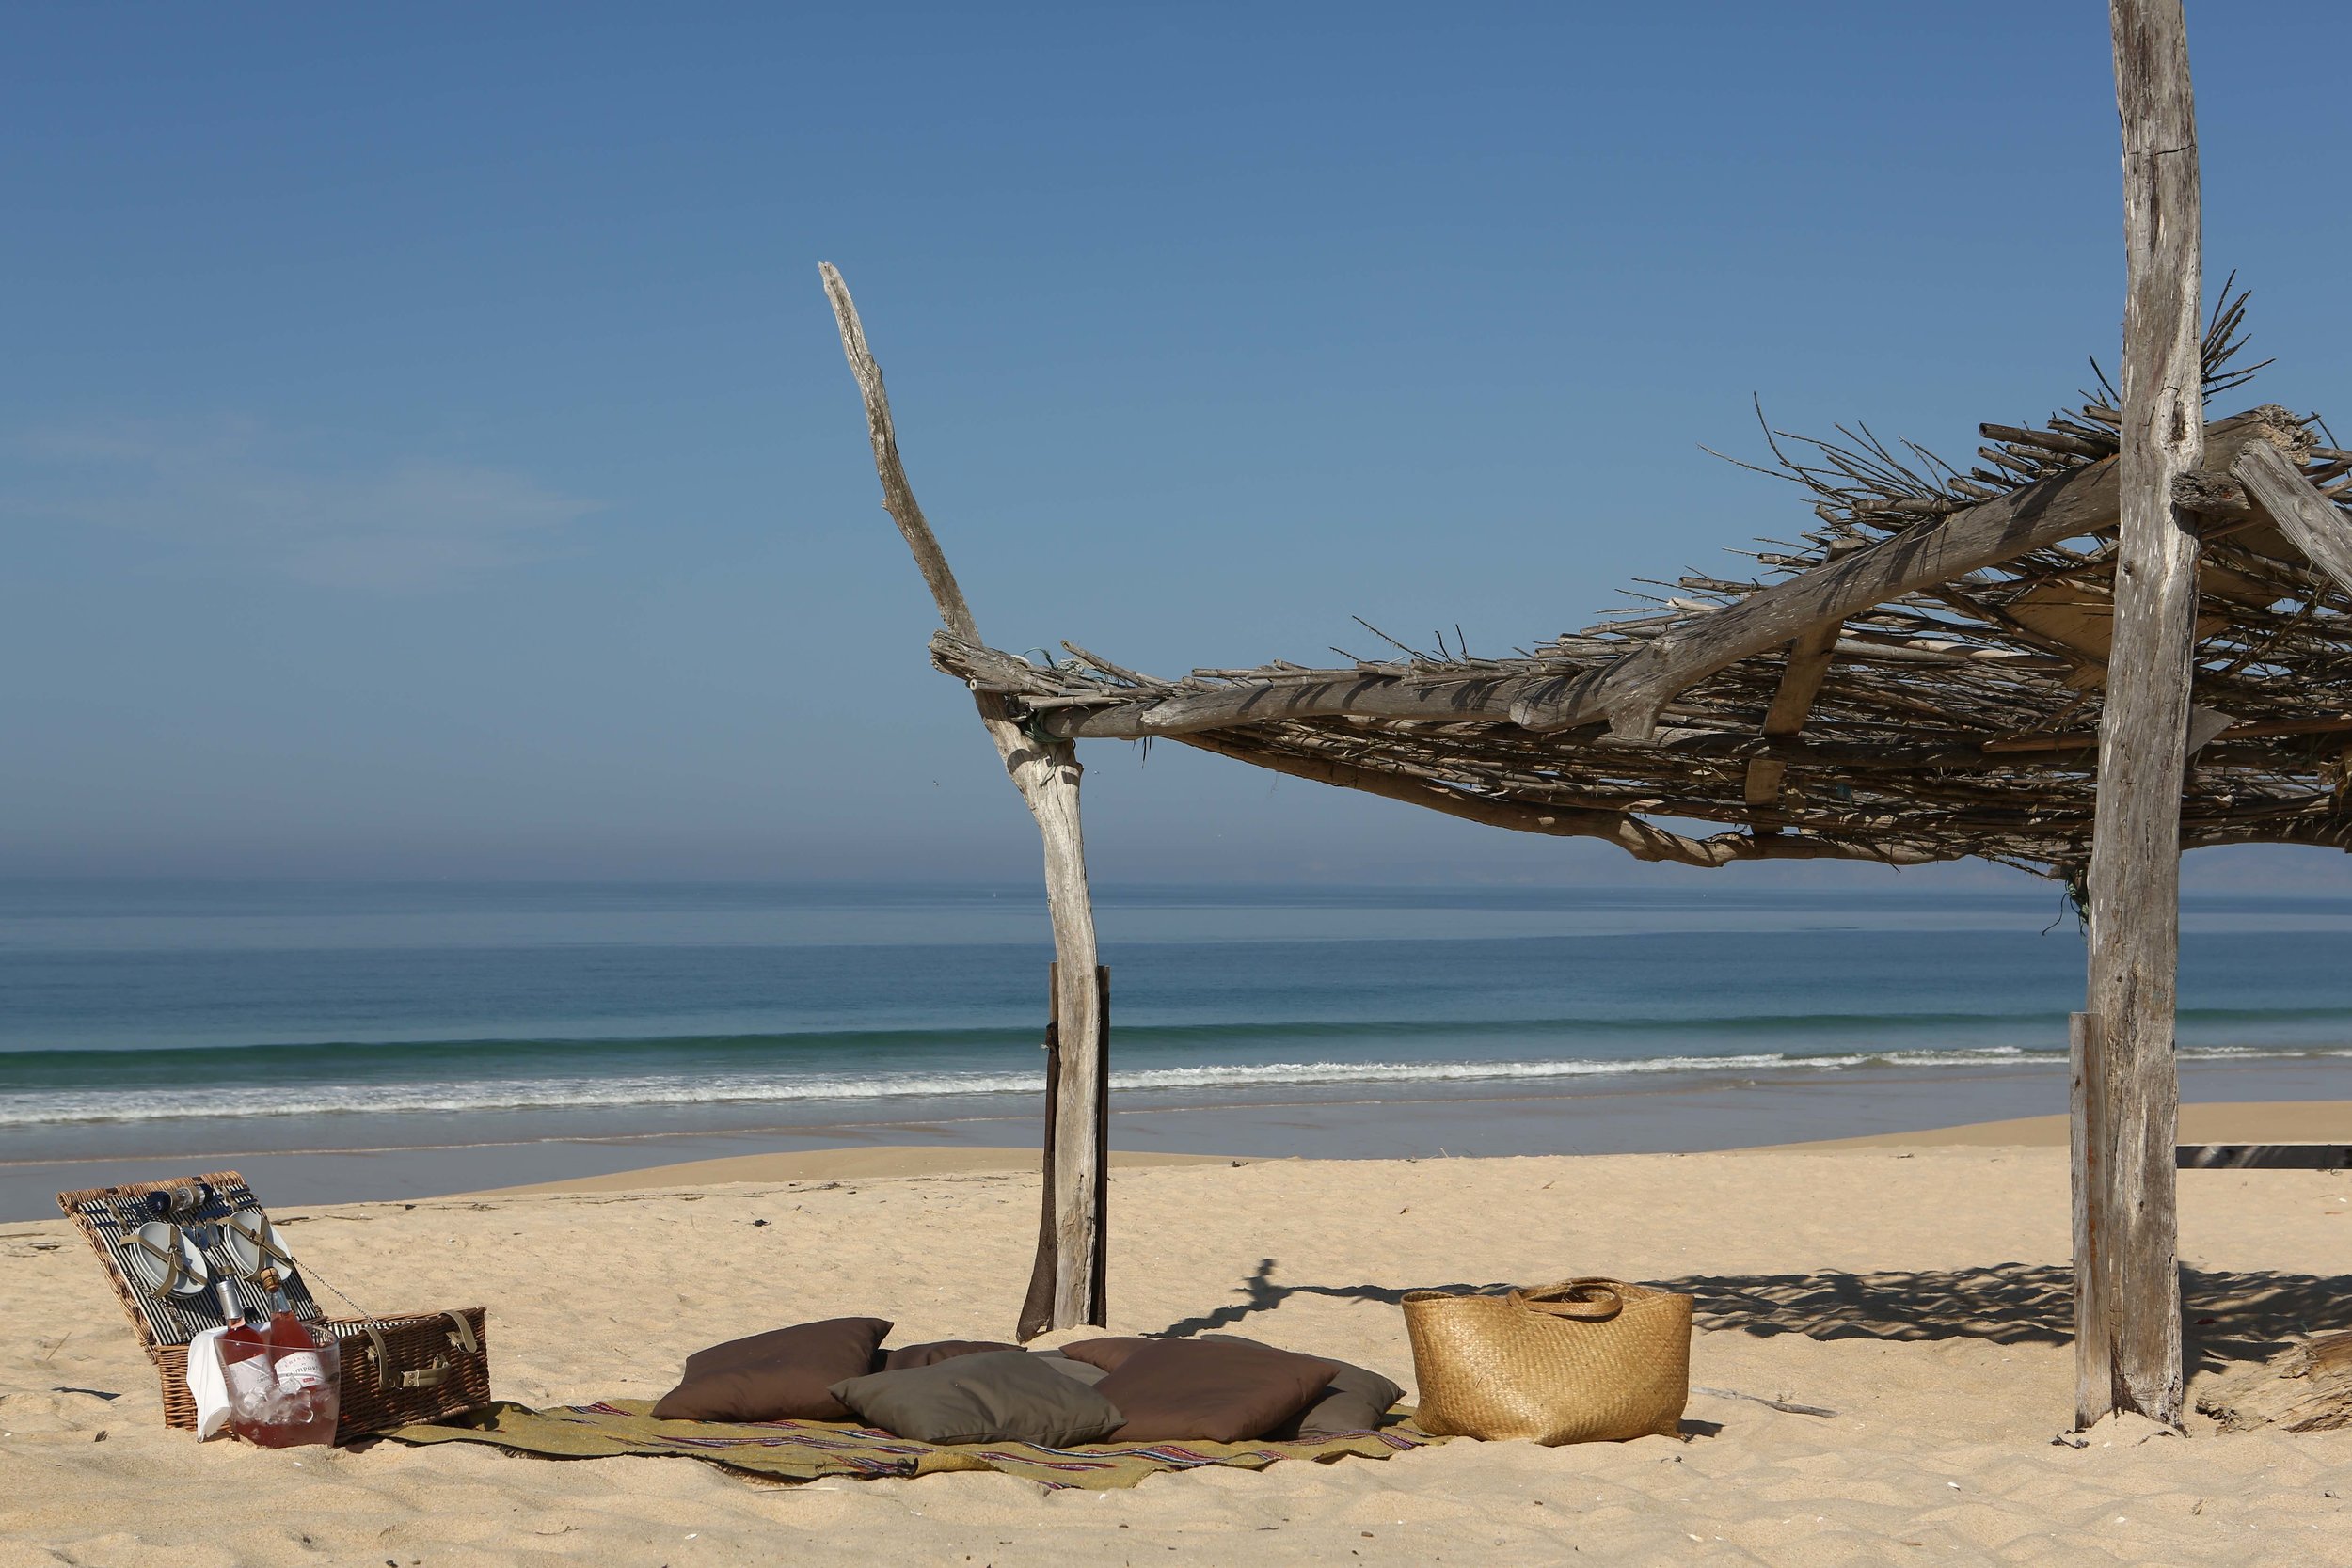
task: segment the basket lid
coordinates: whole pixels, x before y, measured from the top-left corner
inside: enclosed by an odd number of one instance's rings
[[[165,1346],[184,1346],[199,1333],[242,1321],[249,1311],[270,1311],[276,1304],[262,1281],[243,1277],[228,1242],[226,1224],[231,1214],[262,1213],[262,1205],[238,1172],[220,1171],[153,1181],[58,1193],[59,1206],[89,1241],[150,1354]],[[132,1259],[149,1255],[139,1237],[140,1227],[156,1218],[145,1206],[149,1195],[183,1189],[209,1190],[209,1196],[172,1217],[188,1247],[182,1254],[202,1263],[208,1288],[149,1289],[158,1272]],[[295,1262],[273,1261],[278,1291],[297,1318],[314,1323],[324,1315]],[[221,1284],[225,1284],[230,1301],[223,1303]]]

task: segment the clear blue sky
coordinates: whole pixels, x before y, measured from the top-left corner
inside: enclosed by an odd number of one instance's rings
[[[914,478],[993,641],[1017,649],[1067,637],[1146,669],[1302,657],[1367,641],[1348,617],[1501,647],[1591,622],[1621,585],[1805,521],[1791,497],[1696,450],[1752,448],[1749,394],[1798,429],[1855,418],[1963,453],[1978,421],[2043,414],[2112,351],[2122,294],[2117,151],[2103,5],[1572,5],[9,7],[0,60],[0,875],[1024,877],[1035,844],[959,689],[924,664],[931,610],[883,515],[815,265],[844,267],[890,378]],[[2241,268],[2260,349],[2281,356],[2257,394],[2352,418],[2342,356],[2345,8],[2191,4],[2213,277]],[[1497,834],[1184,752],[1092,747],[1089,815],[1099,877],[1640,877],[1612,850]]]

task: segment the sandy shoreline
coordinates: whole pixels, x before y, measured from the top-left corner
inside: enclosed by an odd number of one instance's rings
[[[2179,1144],[2352,1144],[2352,1101],[2185,1103],[2179,1109]],[[1817,1151],[1963,1147],[2068,1148],[2071,1134],[2070,1119],[2062,1114],[1782,1146]]]
[[[1696,1397],[1692,1438],[1562,1449],[1460,1443],[1384,1463],[1159,1477],[1134,1493],[1050,1495],[1004,1476],[757,1487],[688,1460],[534,1462],[475,1447],[274,1454],[162,1431],[152,1374],[89,1257],[59,1220],[0,1228],[0,1562],[504,1564],[560,1559],[633,1565],[778,1560],[1164,1563],[1519,1561],[2352,1563],[2352,1433],[2052,1444],[2071,1403],[2065,1158],[2059,1148],[1987,1146],[1941,1145],[1687,1155],[1122,1164],[1113,1175],[1112,1327],[1230,1329],[1410,1375],[1399,1292],[1607,1272],[1674,1285],[1698,1297],[1694,1381],[1833,1407],[1829,1421]],[[622,1184],[405,1203],[279,1208],[314,1275],[381,1308],[488,1303],[498,1394],[535,1403],[658,1394],[691,1349],[776,1323],[862,1310],[897,1318],[900,1339],[1006,1332],[1019,1302],[1036,1220],[1035,1177],[1007,1168],[885,1175],[877,1154],[861,1172],[642,1171]],[[2352,1176],[2326,1171],[2193,1171],[2181,1179],[2195,1386],[2316,1329],[2352,1327]]]
[[[856,1148],[783,1152],[646,1166],[628,1171],[496,1189],[462,1196],[477,1197],[542,1194],[641,1192],[732,1184],[771,1184],[844,1180],[1008,1174],[1034,1171],[1041,1157],[1036,1149],[1010,1148],[934,1148],[911,1146],[875,1146]],[[1114,1151],[1109,1160],[1113,1171],[1176,1165],[1238,1164],[1225,1156],[1202,1154],[1149,1154]]]
[[[790,1151],[650,1165],[596,1176],[490,1189],[465,1196],[514,1196],[534,1194],[638,1192],[733,1183],[771,1183],[850,1179],[1025,1172],[1036,1167],[1036,1150],[1017,1148],[926,1148],[918,1146],[874,1146],[855,1148]],[[2188,1105],[2181,1109],[2182,1143],[2317,1143],[2352,1145],[2352,1101]],[[1941,1148],[2067,1148],[2070,1137],[2066,1117],[2040,1117],[1783,1146],[1742,1152],[1826,1152]],[[1205,1154],[1114,1151],[1113,1169],[1139,1169],[1164,1165],[1256,1164],[1254,1159]]]
[[[1686,1152],[1798,1145],[2048,1116],[2066,1107],[2065,1071],[2046,1066],[1715,1076],[1695,1083],[1676,1075],[1546,1085],[1466,1084],[1443,1094],[1379,1085],[1372,1093],[1298,1098],[1258,1094],[1209,1104],[1136,1092],[1112,1097],[1111,1147],[1130,1154],[1332,1159]],[[268,1192],[306,1194],[312,1202],[411,1200],[626,1174],[648,1166],[791,1154],[829,1154],[883,1145],[961,1157],[990,1149],[1035,1148],[1040,1114],[1035,1097],[1013,1097],[1002,1107],[892,1105],[887,1117],[678,1130],[658,1107],[597,1132],[562,1117],[527,1127],[475,1114],[427,1118],[231,1118],[213,1123],[135,1122],[14,1133],[0,1166],[0,1223],[52,1213],[54,1192],[113,1181],[160,1180],[193,1169],[237,1168]],[[2182,1093],[2194,1105],[2334,1103],[2352,1100],[2352,1059],[2225,1066],[2185,1063]]]

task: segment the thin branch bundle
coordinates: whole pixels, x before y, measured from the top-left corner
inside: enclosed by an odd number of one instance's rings
[[[2113,613],[2115,402],[2102,388],[2040,424],[1984,424],[1977,460],[1965,469],[1858,425],[1817,441],[1765,428],[1775,474],[1804,488],[1820,524],[1799,543],[1756,552],[1769,576],[1693,571],[1657,587],[1633,609],[1508,657],[1471,657],[1456,634],[1422,650],[1366,626],[1391,653],[1337,667],[1202,668],[1173,680],[1143,674],[1065,642],[1068,657],[1042,666],[944,631],[932,643],[936,665],[1007,703],[1039,738],[1162,736],[1266,768],[1521,831],[1605,838],[1640,858],[1711,866],[1740,860],[1836,857],[1904,863],[1977,855],[2058,877],[2074,877],[2089,859],[2098,732]],[[2206,468],[2182,483],[2204,518],[2194,700],[2207,719],[2183,801],[2182,847],[2264,842],[2352,845],[2352,595],[2249,499],[2229,465],[2256,444],[2275,448],[2329,516],[2344,519],[2352,454],[2318,445],[2315,418],[2267,405],[2213,424]],[[1913,582],[1904,563],[1928,560],[1972,529],[1988,561],[1812,624],[1795,625],[1808,604],[1840,609],[1836,581]],[[2218,308],[2201,343],[2207,393],[2234,389],[2261,367],[2231,368],[2243,344],[2244,294]],[[1752,651],[1732,628],[1742,622],[1788,634]],[[1624,691],[1638,709],[1629,721],[1610,701]],[[1669,822],[1715,824],[1724,832],[1687,833]],[[1738,653],[1718,664],[1703,655],[1711,642]],[[1790,689],[1792,657],[1809,664]]]

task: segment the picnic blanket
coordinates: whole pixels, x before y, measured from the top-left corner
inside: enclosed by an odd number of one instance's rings
[[[1281,1460],[1332,1461],[1346,1457],[1380,1459],[1444,1441],[1410,1426],[1408,1410],[1393,1411],[1378,1430],[1294,1442],[1093,1444],[1057,1449],[1021,1442],[946,1446],[918,1443],[854,1425],[800,1420],[745,1423],[654,1419],[647,1401],[614,1401],[539,1409],[501,1401],[447,1424],[409,1424],[383,1434],[406,1444],[482,1443],[522,1453],[555,1458],[596,1458],[627,1455],[686,1456],[761,1477],[799,1481],[832,1476],[903,1478],[951,1471],[994,1470],[1028,1479],[1050,1488],[1120,1489],[1134,1486],[1151,1475],[1213,1465],[1258,1470]]]

